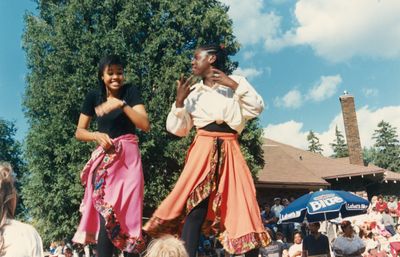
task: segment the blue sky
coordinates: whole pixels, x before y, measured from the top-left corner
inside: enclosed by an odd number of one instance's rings
[[[309,130],[315,130],[324,146],[326,156],[330,154],[329,144],[333,139],[335,125],[344,132],[340,106],[338,98],[345,90],[355,96],[362,146],[369,146],[373,144],[371,137],[378,122],[383,119],[397,127],[400,135],[400,18],[400,0],[257,0],[222,0],[226,5],[230,6],[229,15],[233,19],[234,32],[241,44],[241,51],[233,58],[239,62],[239,69],[235,72],[245,75],[265,100],[267,107],[261,116],[261,122],[267,137],[302,148],[307,147],[306,136]],[[23,117],[21,102],[25,84],[24,79],[26,72],[24,53],[21,47],[21,37],[23,30],[23,15],[26,10],[34,11],[35,4],[29,0],[0,1],[0,32],[2,36],[0,43],[0,117],[17,122],[17,139],[23,139],[27,129],[26,121]]]
[[[25,86],[25,75],[27,71],[25,60],[25,54],[22,48],[22,44],[21,39],[23,31],[23,16],[26,10],[34,11],[36,5],[31,0],[20,0],[16,1],[0,1],[0,33],[1,35],[0,46],[0,118],[15,122],[17,129],[17,139],[22,140],[28,129],[22,110],[22,97]]]

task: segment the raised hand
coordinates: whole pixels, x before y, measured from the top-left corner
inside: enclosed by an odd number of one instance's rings
[[[179,108],[184,106],[184,100],[186,99],[190,92],[190,88],[192,84],[192,81],[194,77],[193,75],[191,76],[187,79],[181,73],[180,79],[176,81],[177,83],[177,88],[176,103],[176,107],[178,107]]]
[[[232,90],[236,90],[237,86],[238,88],[238,83],[233,80],[222,71],[218,69],[214,68],[212,68],[212,70],[213,74],[211,78],[213,82],[226,86],[232,89]]]
[[[123,104],[122,100],[119,99],[114,97],[108,97],[106,102],[103,103],[96,107],[95,106],[95,111],[97,116],[100,117],[116,109],[121,108]]]

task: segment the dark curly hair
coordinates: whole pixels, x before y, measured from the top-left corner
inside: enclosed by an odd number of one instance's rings
[[[103,102],[106,100],[107,96],[106,88],[103,80],[102,79],[103,73],[105,68],[111,65],[116,65],[121,66],[123,70],[125,66],[125,64],[121,57],[117,55],[111,54],[112,55],[107,55],[100,59],[98,69],[98,82],[100,93],[101,91],[100,97],[101,102]]]
[[[198,49],[207,51],[210,54],[212,54],[216,56],[216,61],[211,65],[218,69],[224,72],[226,72],[227,53],[226,54],[225,47],[222,45],[213,44],[209,44],[207,45],[202,45],[198,47]]]

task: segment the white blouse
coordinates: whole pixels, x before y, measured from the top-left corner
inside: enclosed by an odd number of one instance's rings
[[[167,118],[166,127],[169,132],[182,137],[187,135],[193,126],[200,128],[214,122],[220,124],[224,122],[240,134],[244,128],[246,121],[256,117],[264,110],[264,103],[262,98],[243,76],[231,75],[229,77],[239,84],[235,91],[228,87],[217,84],[212,87],[205,86],[202,81],[192,86],[191,92],[184,102],[184,107],[178,108],[173,104],[170,112]]]
[[[11,219],[7,219],[7,222],[3,229],[4,247],[5,253],[4,257],[42,257],[44,256],[41,237],[33,226]]]

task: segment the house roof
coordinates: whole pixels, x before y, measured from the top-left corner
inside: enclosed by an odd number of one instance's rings
[[[383,174],[383,180],[394,181],[400,181],[400,173],[384,169],[372,164],[368,164],[368,167],[370,167],[377,170],[381,170],[383,171],[382,176]],[[334,159],[343,163],[347,163],[349,162],[349,158],[347,157],[343,157],[345,158],[342,158]],[[378,174],[380,173],[382,172],[378,172]]]
[[[268,139],[264,139],[263,149],[264,151],[264,159],[266,163],[262,171],[259,172],[259,183],[271,184],[272,183],[293,184],[316,185],[326,186],[330,184],[325,180],[346,177],[384,173],[385,170],[375,166],[366,166],[355,165],[336,159],[325,157],[317,153],[314,153]]]
[[[263,145],[264,153],[264,159],[266,163],[263,170],[259,172],[258,183],[279,184],[298,184],[300,183],[304,185],[314,186],[329,186],[329,183],[320,177],[316,175],[300,161],[298,156],[293,156],[287,153],[282,145],[270,140],[265,140]]]
[[[386,170],[385,173],[384,180],[399,181],[400,181],[400,174],[396,172],[391,172],[393,171]]]

